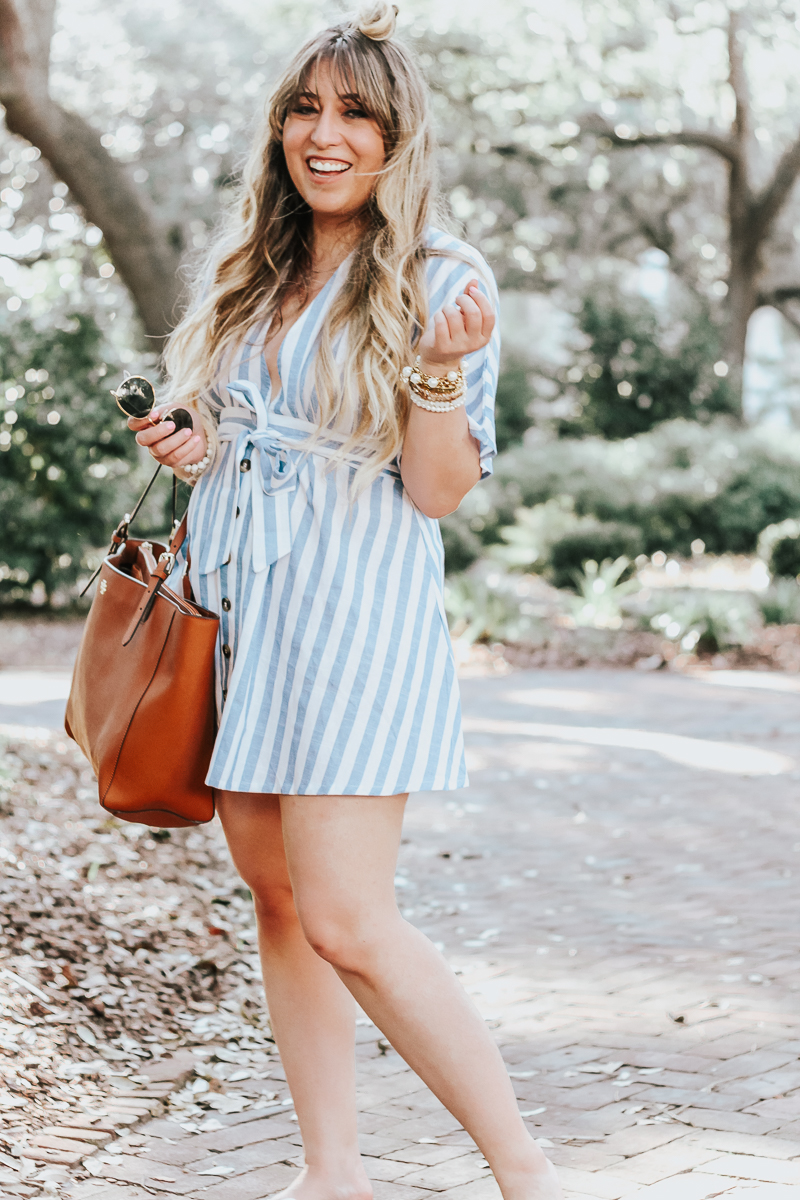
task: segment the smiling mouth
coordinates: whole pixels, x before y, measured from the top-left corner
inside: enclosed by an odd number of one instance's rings
[[[352,164],[340,160],[326,159],[315,157],[310,157],[306,161],[308,167],[313,176],[319,179],[336,177],[343,174],[351,168]]]

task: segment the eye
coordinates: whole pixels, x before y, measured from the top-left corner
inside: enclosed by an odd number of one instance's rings
[[[345,112],[345,116],[356,119],[369,119],[369,114],[363,109],[359,107],[350,107]]]
[[[298,102],[293,108],[294,113],[301,115],[313,115],[316,111],[315,106],[307,102]]]

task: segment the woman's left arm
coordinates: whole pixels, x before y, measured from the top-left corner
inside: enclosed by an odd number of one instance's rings
[[[437,518],[451,513],[481,477],[479,445],[470,432],[465,406],[446,413],[431,412],[411,403],[401,460],[401,475],[405,487],[417,507],[428,517]],[[451,305],[447,305],[435,315],[432,327],[421,338],[417,348],[421,361],[421,370],[427,374],[441,376],[459,368],[463,357],[483,348],[489,343],[495,324],[495,315],[490,302],[479,289],[477,280],[472,280]]]

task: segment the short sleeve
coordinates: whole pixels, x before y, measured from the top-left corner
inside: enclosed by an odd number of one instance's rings
[[[432,233],[429,238],[428,284],[431,317],[446,304],[452,304],[471,279],[477,279],[480,291],[489,299],[497,314],[499,306],[498,290],[491,270],[481,255],[467,244],[446,234]],[[492,474],[493,459],[497,452],[495,432],[495,403],[499,368],[500,334],[498,319],[489,343],[482,349],[466,356],[463,363],[467,386],[465,406],[470,432],[478,444],[480,453],[481,478]]]

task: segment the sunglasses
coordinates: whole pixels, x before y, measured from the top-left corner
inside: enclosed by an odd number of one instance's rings
[[[185,428],[190,429],[194,427],[190,413],[185,408],[176,408],[163,413],[157,417],[152,417],[151,413],[156,403],[155,392],[149,380],[142,376],[130,375],[122,382],[117,390],[111,392],[120,410],[128,417],[139,419],[148,419],[152,426],[166,419],[173,421],[175,425],[175,432]]]

